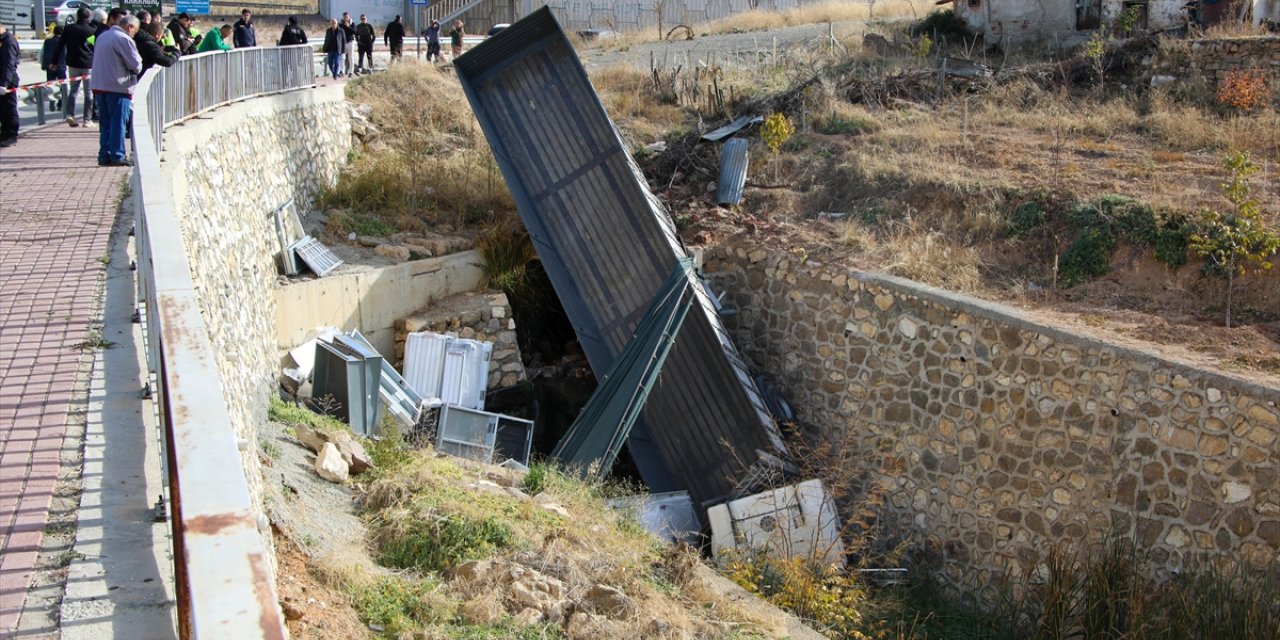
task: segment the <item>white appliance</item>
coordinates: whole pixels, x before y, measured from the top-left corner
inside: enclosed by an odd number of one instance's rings
[[[713,552],[718,558],[725,551],[736,549],[764,549],[777,557],[816,557],[829,564],[844,564],[844,551],[840,536],[841,526],[834,502],[819,480],[811,480],[775,490],[746,497],[709,508],[707,514],[711,530]]]

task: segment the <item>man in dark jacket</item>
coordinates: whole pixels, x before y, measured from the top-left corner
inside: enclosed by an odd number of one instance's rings
[[[19,84],[18,69],[20,54],[17,38],[0,22],[0,91],[16,88]],[[17,143],[19,123],[17,93],[6,90],[0,97],[0,147],[12,146]]]
[[[41,69],[46,72],[46,81],[66,80],[66,69],[65,52],[58,58],[54,58],[53,54],[57,49],[62,36],[63,28],[62,24],[54,24],[52,36],[46,39],[42,46],[41,57]],[[59,96],[63,88],[58,85],[52,85],[45,90],[48,96],[50,113],[61,110],[63,101]]]
[[[180,14],[169,23],[168,28],[175,43],[175,47],[181,55],[189,55],[195,52],[196,43],[190,32],[190,28],[193,20],[189,14],[184,12]]]
[[[153,21],[142,26],[134,37],[135,44],[142,60],[142,75],[154,66],[169,67],[177,61],[180,55],[175,47],[163,47],[158,40],[162,37],[164,26],[158,21]]]
[[[298,26],[298,21],[296,17],[292,16],[288,18],[288,23],[284,28],[281,36],[278,42],[278,46],[289,46],[293,45],[306,44],[308,40],[306,35],[302,28]]]
[[[367,72],[373,70],[373,63],[372,50],[376,37],[376,33],[373,25],[369,23],[366,15],[361,15],[359,23],[355,25],[355,35],[358,51],[359,58],[357,66],[357,72]]]
[[[91,22],[92,11],[83,6],[78,9],[76,22],[66,27],[60,40],[52,55],[56,60],[65,56],[69,82],[67,98],[64,103],[64,118],[68,125],[74,127],[79,125],[76,116],[77,99],[83,83],[85,89],[85,108],[82,118],[85,124],[89,123],[89,110],[88,83],[78,79],[88,74],[92,66],[93,52],[90,38],[94,36],[96,28]]]
[[[253,25],[251,23],[251,12],[247,9],[243,9],[241,13],[241,19],[234,23],[234,35],[233,40],[235,48],[256,47],[256,36]]]
[[[339,76],[339,69],[341,65],[346,43],[345,32],[339,25],[337,19],[330,19],[330,27],[326,30],[322,50],[326,57],[326,63],[331,76],[336,80]]]
[[[405,36],[405,31],[400,15],[397,15],[392,23],[388,24],[384,31],[384,44],[389,46],[391,53],[391,58],[393,63],[401,58],[402,54],[403,41]]]

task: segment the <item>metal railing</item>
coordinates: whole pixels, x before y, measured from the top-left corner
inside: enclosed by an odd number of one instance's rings
[[[154,375],[155,401],[164,434],[180,638],[283,639],[285,632],[267,556],[256,519],[208,329],[203,318],[176,209],[160,165],[164,128],[226,103],[262,95],[314,86],[311,47],[301,47],[259,48],[196,55],[180,59],[175,66],[148,71],[136,88],[133,137],[134,169],[131,180],[134,209],[139,296],[145,319],[145,339],[149,368]]]

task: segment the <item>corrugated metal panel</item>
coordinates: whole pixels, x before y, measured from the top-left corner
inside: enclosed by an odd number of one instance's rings
[[[702,136],[703,140],[715,142],[727,137],[750,125],[763,122],[764,118],[761,116],[740,116],[729,123]]]
[[[676,236],[674,223],[649,190],[594,91],[574,50],[549,11],[543,8],[459,57],[454,65],[542,260],[596,375],[602,376],[621,352],[676,259],[687,255]],[[745,472],[741,463],[752,466],[788,458],[781,438],[702,286],[692,288],[697,300],[628,445],[646,483],[653,491],[688,489],[698,504],[736,494]]]
[[[741,138],[732,138],[723,145],[718,185],[717,198],[717,204],[735,205],[742,200],[748,168],[748,140]]]
[[[428,400],[439,398],[443,373],[443,364],[447,347],[450,341],[448,336],[426,332],[407,334],[403,368],[405,380],[419,395]]]

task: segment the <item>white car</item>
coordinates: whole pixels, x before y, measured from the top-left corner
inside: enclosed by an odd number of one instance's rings
[[[95,3],[82,0],[65,0],[59,4],[46,3],[45,12],[45,23],[54,22],[64,25],[75,22],[77,12],[80,7],[86,7],[92,11],[98,8],[108,9],[107,3]]]

